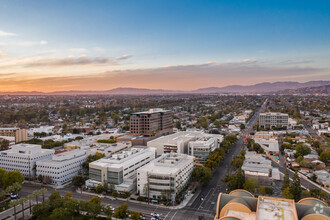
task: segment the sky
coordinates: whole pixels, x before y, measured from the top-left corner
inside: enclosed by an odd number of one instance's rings
[[[289,0],[218,0],[214,1],[200,0],[118,0],[114,1],[110,0],[46,0],[0,0],[0,92],[21,91],[42,91],[46,92],[70,90],[107,90],[120,87],[159,89],[190,90],[215,86],[220,87],[230,85],[250,85],[263,82],[290,81],[305,82],[315,80],[330,80],[330,0]]]

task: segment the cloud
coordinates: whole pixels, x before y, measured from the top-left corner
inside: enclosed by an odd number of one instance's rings
[[[14,33],[7,32],[0,30],[0,37],[16,36],[18,35]]]
[[[123,55],[119,57],[114,58],[117,60],[124,60],[128,59],[132,57],[132,55]]]
[[[43,45],[47,45],[49,43],[46,41],[40,41],[40,43],[38,44]]]
[[[43,46],[48,44],[48,42],[43,40],[44,41],[25,41],[14,43],[14,45],[25,47],[39,46],[39,45]]]
[[[85,48],[73,48],[69,50],[70,52],[77,53],[86,53],[89,51]]]
[[[0,51],[0,58],[6,56],[7,54],[2,51]]]
[[[79,57],[74,57],[62,58],[42,59],[38,59],[24,65],[27,67],[57,67],[66,66],[85,65],[97,64],[106,65],[117,65],[117,63],[110,59],[106,57],[102,57],[90,58],[86,56],[83,56]]]
[[[246,58],[248,59],[244,59],[243,62],[246,63],[257,63],[257,60],[253,58],[252,59],[250,58]]]

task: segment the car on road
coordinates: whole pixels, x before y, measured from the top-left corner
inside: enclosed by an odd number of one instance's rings
[[[19,197],[17,193],[12,193],[10,194],[11,200],[17,200]]]
[[[104,198],[104,195],[98,195],[99,198]]]
[[[160,215],[157,213],[151,213],[151,216],[154,217],[159,218]]]

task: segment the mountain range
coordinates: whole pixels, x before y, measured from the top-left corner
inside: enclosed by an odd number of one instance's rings
[[[47,92],[49,93],[35,91],[29,92],[20,91],[16,92],[0,92],[0,95],[150,95],[173,94],[211,94],[215,93],[220,94],[264,94],[275,93],[292,94],[296,89],[299,94],[299,89],[326,86],[330,85],[330,81],[310,81],[305,83],[293,82],[273,82],[275,83],[266,82],[253,85],[246,86],[238,85],[234,85],[222,87],[212,87],[202,88],[195,90],[186,91],[182,90],[170,90],[154,89],[132,88],[117,88],[109,90],[99,91],[67,91]],[[308,91],[312,92],[313,88]],[[315,92],[318,90],[316,88]]]

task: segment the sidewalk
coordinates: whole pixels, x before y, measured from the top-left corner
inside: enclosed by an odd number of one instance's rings
[[[195,193],[195,194],[191,194],[185,199],[177,206],[167,206],[160,204],[155,204],[149,203],[149,204],[145,202],[134,200],[127,199],[121,198],[117,198],[110,196],[105,195],[104,198],[106,198],[112,200],[117,200],[126,202],[130,202],[139,204],[143,204],[156,207],[160,207],[170,209],[175,209],[173,210],[180,209],[181,209],[185,207],[195,195],[198,196],[199,193]],[[99,196],[98,194],[84,191],[81,192],[78,188],[75,193],[82,194],[94,196]]]

